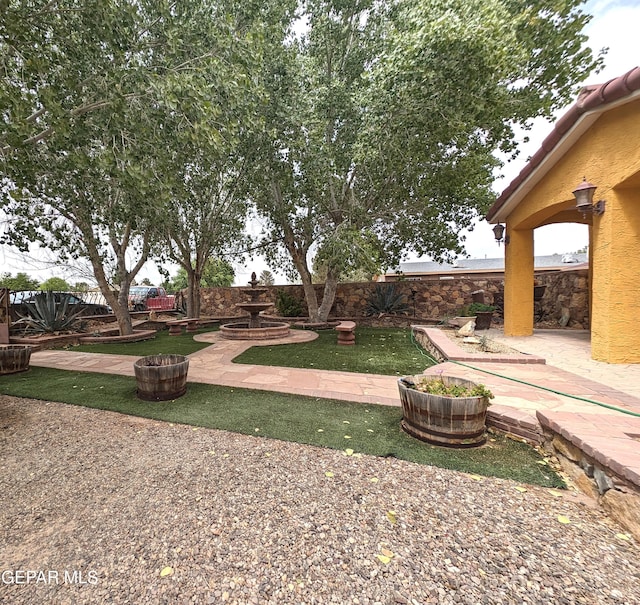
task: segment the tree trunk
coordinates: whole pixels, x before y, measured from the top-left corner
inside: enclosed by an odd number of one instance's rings
[[[318,323],[322,321],[319,317],[319,308],[315,288],[312,282],[310,275],[306,278],[302,274],[303,289],[308,309],[308,318],[310,323]]]
[[[296,267],[300,274],[309,315],[309,322],[314,323],[323,323],[327,321],[335,299],[338,282],[335,272],[330,269],[327,272],[321,304],[319,305],[314,285],[312,281],[312,276],[305,262],[298,264],[296,261]]]
[[[188,280],[187,297],[187,317],[192,318],[200,317],[200,286],[202,277],[201,273],[192,269],[187,269]]]
[[[133,329],[131,317],[128,307],[128,295],[129,289],[127,286],[126,290],[122,288],[118,296],[116,305],[112,307],[117,320],[120,335],[129,335],[133,333]]]
[[[322,302],[318,310],[318,321],[322,322],[326,322],[334,302],[337,289],[338,281],[335,272],[328,268],[323,293]]]
[[[315,289],[312,280],[312,274],[308,267],[306,260],[306,254],[299,253],[294,248],[290,248],[289,250],[295,266],[301,278],[302,283],[309,316],[309,322],[314,323],[318,323],[324,321],[319,318],[319,307]]]
[[[284,244],[288,251],[296,269],[300,275],[302,283],[309,316],[309,322],[316,323],[323,321],[319,319],[319,311],[318,302],[315,289],[312,280],[312,274],[308,267],[307,258],[307,254],[308,248],[304,245],[298,246],[294,236],[293,231],[285,226],[285,233]]]
[[[301,277],[305,299],[308,308],[309,322],[314,323],[322,323],[326,322],[334,302],[338,283],[337,272],[331,268],[328,268],[323,292],[322,303],[319,305],[314,285],[312,281],[312,274],[308,266],[306,259],[306,255],[296,249],[295,246],[288,247],[291,257],[297,270]]]
[[[110,231],[109,239],[116,261],[115,267],[120,289],[117,295],[112,289],[106,276],[104,261],[100,253],[98,242],[94,235],[91,223],[89,221],[78,226],[84,238],[84,244],[98,284],[103,295],[112,309],[117,319],[120,335],[129,335],[133,333],[133,327],[128,305],[129,292],[131,283],[146,261],[149,255],[149,240],[150,234],[148,230],[143,236],[142,247],[137,261],[131,270],[127,270],[127,257],[126,253],[129,247],[132,230],[131,225],[127,224],[119,239],[114,231]]]
[[[117,294],[113,291],[108,282],[100,259],[96,251],[93,255],[90,250],[90,258],[96,279],[102,293],[113,312],[116,317],[120,335],[128,335],[132,334],[133,330],[132,322],[128,307],[128,298],[130,282],[128,273],[120,284],[120,290]]]

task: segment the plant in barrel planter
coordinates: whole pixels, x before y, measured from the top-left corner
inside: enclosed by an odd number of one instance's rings
[[[452,376],[421,376],[405,377],[398,380],[398,385],[403,411],[402,428],[409,434],[426,442],[442,446],[462,448],[480,446],[486,442],[486,412],[493,395],[484,384],[477,384],[468,380]]]
[[[134,363],[134,370],[137,383],[137,397],[147,401],[163,401],[175,399],[185,394],[189,361],[187,357],[180,355],[162,354],[143,357]]]
[[[470,322],[474,323],[473,329],[475,330],[475,326],[477,319],[475,313],[471,310],[472,305],[467,305],[461,308],[460,308],[457,316],[448,319],[448,325],[456,327],[461,328]]]
[[[470,315],[476,316],[476,330],[485,330],[490,328],[493,315],[496,307],[484,303],[474,302],[469,305],[467,309]]]

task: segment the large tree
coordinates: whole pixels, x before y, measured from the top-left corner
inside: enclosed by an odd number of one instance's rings
[[[292,42],[272,57],[264,75],[271,99],[265,114],[268,125],[255,148],[260,150],[252,179],[254,199],[266,225],[265,240],[279,242],[270,259],[294,270],[301,276],[311,320],[325,321],[333,303],[337,281],[345,272],[368,263],[391,264],[409,250],[439,258],[464,251],[459,233],[485,211],[491,200],[492,169],[496,166],[495,150],[514,151],[513,127],[539,115],[547,116],[571,97],[572,87],[598,65],[580,33],[590,18],[580,11],[581,0],[540,0],[526,3],[509,0],[467,0],[378,3],[371,0],[308,0],[305,5],[309,30],[299,42]],[[323,299],[318,301],[312,283],[311,259],[327,269]]]
[[[241,194],[240,181],[244,176],[244,161],[238,151],[234,133],[228,133],[227,139],[215,148],[195,156],[180,157],[171,167],[176,178],[172,190],[172,211],[165,217],[164,226],[165,255],[179,264],[187,279],[186,311],[188,317],[198,317],[200,313],[200,289],[208,267],[214,258],[242,250],[247,210],[247,199]]]
[[[88,258],[101,289],[117,316],[121,334],[130,333],[132,328],[127,306],[129,285],[164,234],[178,175],[167,168],[176,155],[196,154],[220,141],[223,128],[216,122],[222,106],[244,96],[241,61],[237,67],[235,57],[250,54],[251,32],[246,28],[239,34],[224,2],[201,0],[162,1],[154,0],[54,0],[4,2],[0,22],[0,55],[3,77],[0,87],[0,149],[3,168],[11,186],[3,188],[0,200],[9,218],[5,238],[23,249],[35,240],[64,257]]]
[[[243,252],[247,248],[248,238],[244,236],[248,206],[248,194],[245,182],[249,164],[251,132],[262,129],[261,108],[264,104],[264,93],[258,75],[265,49],[282,44],[294,15],[296,4],[291,0],[273,2],[265,1],[258,4],[238,2],[229,17],[234,23],[234,31],[251,41],[250,47],[236,45],[224,77],[226,88],[220,91],[223,101],[216,108],[215,122],[217,129],[214,137],[201,142],[195,151],[187,140],[184,145],[174,143],[185,135],[178,121],[163,132],[173,150],[165,159],[164,172],[173,175],[170,193],[172,211],[164,219],[164,254],[180,265],[187,275],[187,316],[196,318],[200,312],[200,286],[206,272],[207,265],[214,257],[226,257]]]

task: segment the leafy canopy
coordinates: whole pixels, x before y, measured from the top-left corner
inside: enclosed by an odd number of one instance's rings
[[[4,273],[0,274],[0,287],[7,288],[14,291],[23,291],[36,290],[39,286],[39,282],[34,278],[29,277],[25,272],[17,272],[14,277],[9,271]]]
[[[232,265],[225,260],[213,258],[215,259],[208,259],[204,266],[201,281],[202,287],[227,287],[232,285],[235,277],[235,271]],[[176,273],[167,284],[167,290],[176,291],[186,289],[188,285],[188,278],[186,269],[179,267]]]
[[[58,277],[51,277],[42,283],[39,288],[42,291],[63,292],[71,290],[71,287],[67,281],[62,278]]]
[[[183,192],[185,173],[175,167],[207,163],[207,158],[243,120],[234,109],[253,96],[246,91],[253,80],[246,71],[260,38],[260,28],[252,27],[259,10],[224,1],[182,0],[178,3],[161,0],[112,0],[108,2],[64,0],[54,2],[18,0],[3,6],[0,23],[0,65],[4,74],[0,82],[0,157],[7,185],[0,190],[0,208],[10,217],[3,239],[25,250],[32,241],[58,253],[60,258],[83,258],[89,260],[101,289],[117,315],[121,331],[131,329],[126,302],[128,287],[150,254],[162,243],[172,202]],[[111,289],[112,282],[121,286],[117,300]],[[234,129],[225,127],[231,118]]]
[[[537,0],[528,4],[511,0],[432,0],[379,3],[372,0],[310,0],[301,7],[310,29],[299,39],[271,55],[263,77],[270,101],[264,112],[266,128],[256,138],[257,155],[253,177],[253,196],[265,227],[265,242],[278,242],[270,249],[270,263],[301,275],[310,313],[326,320],[337,280],[355,268],[392,265],[410,250],[439,259],[464,252],[460,231],[470,227],[492,202],[492,173],[498,162],[495,151],[515,151],[514,124],[526,124],[534,117],[548,115],[571,98],[573,86],[598,66],[581,32],[590,18],[580,11],[581,0]],[[326,272],[324,301],[318,306],[308,263],[314,256]]]

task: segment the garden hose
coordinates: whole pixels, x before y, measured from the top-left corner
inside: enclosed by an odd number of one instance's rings
[[[610,405],[580,396],[570,394],[515,378],[503,375],[486,369],[478,368],[466,363],[453,360],[447,360],[450,362],[470,369],[515,382],[552,393],[599,406],[612,410],[636,417],[640,417],[640,413]],[[415,347],[419,350],[422,355],[426,357],[435,364],[441,363],[426,352],[415,339],[413,328],[411,331],[411,340]]]

